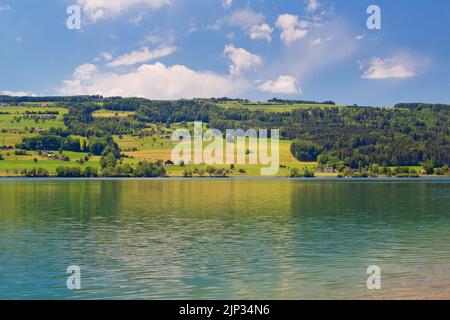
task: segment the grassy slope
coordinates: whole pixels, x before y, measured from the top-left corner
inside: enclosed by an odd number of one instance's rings
[[[64,127],[63,120],[64,114],[68,112],[67,109],[62,108],[42,107],[0,107],[0,112],[7,112],[11,114],[0,114],[0,130],[4,129],[10,131],[23,131],[27,128],[43,129],[44,130],[48,129],[52,127]],[[19,121],[15,121],[14,118],[24,117],[26,111],[40,112],[49,111],[58,111],[57,119],[53,120],[41,120],[38,122],[36,122],[32,119],[22,119]],[[43,116],[41,115],[35,115],[38,116]]]
[[[219,103],[216,105],[226,108],[240,108],[252,110],[252,111],[259,110],[267,112],[288,112],[296,109],[309,108],[322,108],[339,107],[343,106],[338,106],[319,104],[285,104],[263,103],[248,103],[248,104],[240,102],[234,101]]]
[[[114,137],[117,142],[122,149],[137,148],[139,151],[125,152],[128,156],[134,157],[135,160],[151,161],[162,160],[166,161],[171,159],[172,150],[174,146],[171,141],[163,140],[157,138],[147,137],[143,138],[128,136],[122,136],[122,140],[118,137]],[[282,168],[278,175],[281,176],[285,176],[290,173],[290,169],[294,167],[302,169],[305,165],[313,167],[314,163],[303,163],[294,158],[290,152],[291,141],[280,141],[280,165],[286,166],[286,168]],[[202,169],[206,169],[207,165],[193,165],[187,164],[186,167],[182,167],[176,166],[167,168],[170,175],[181,176],[184,170]],[[261,165],[237,165],[235,170],[242,169],[248,172],[244,176],[260,176]],[[229,165],[213,165],[217,168],[229,168]],[[208,142],[204,142],[204,147],[210,143]],[[237,172],[231,175],[242,175]]]
[[[135,114],[135,112],[117,111],[113,111],[102,109],[94,112],[93,115],[94,118],[114,118],[116,117],[121,118],[125,118],[131,115]]]

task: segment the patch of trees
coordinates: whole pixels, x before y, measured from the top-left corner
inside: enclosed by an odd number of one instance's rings
[[[48,171],[46,169],[42,168],[35,168],[31,169],[26,169],[22,170],[21,174],[26,177],[38,178],[42,178],[49,177],[50,175]]]
[[[166,171],[162,163],[163,162],[140,162],[134,167],[128,164],[119,165],[112,167],[107,167],[102,169],[101,174],[102,177],[132,177],[145,178],[166,177]]]
[[[420,103],[399,103],[394,105],[394,108],[399,109],[414,109],[431,108],[436,110],[449,109],[450,109],[450,105],[446,104],[438,104]]]
[[[61,136],[52,134],[44,134],[30,137],[23,137],[22,142],[16,145],[17,150],[18,149],[36,151],[42,150],[53,151],[70,151],[77,152],[88,151],[84,139],[82,142],[79,138],[69,137],[71,136],[65,137]]]
[[[60,150],[63,142],[63,138],[59,136],[53,135],[38,135],[40,136],[24,137],[23,136],[22,143],[16,145],[16,149],[30,150],[34,151],[43,150],[47,150],[51,151]]]
[[[82,177],[87,178],[98,177],[98,169],[91,167],[86,167],[83,169],[79,167],[58,167],[56,170],[56,176],[58,177],[75,178],[80,178]]]
[[[72,106],[69,107],[69,112],[64,115],[64,122],[71,134],[88,137],[93,136],[102,136],[106,134],[115,135],[121,135],[134,132],[133,131],[144,129],[145,123],[132,118],[94,118],[92,113],[102,108],[100,106],[89,104],[82,104],[84,105]],[[114,110],[108,105],[108,109]]]
[[[321,105],[335,105],[337,104],[333,101],[329,101],[319,102],[315,101],[299,100],[290,100],[274,98],[267,101],[270,103],[283,104],[291,105],[296,104],[305,104],[316,105],[314,104]]]
[[[292,168],[291,171],[290,177],[293,178],[313,178],[315,177],[315,173],[309,168],[308,167],[304,167],[302,171],[297,168]]]
[[[28,110],[23,114],[28,115],[59,115],[59,111],[53,111],[49,110],[43,111],[28,111]]]
[[[291,152],[298,160],[306,162],[313,162],[317,161],[318,156],[320,155],[323,149],[324,148],[320,145],[316,143],[309,141],[304,141],[297,139],[291,145]]]
[[[40,96],[39,97],[33,96],[26,96],[20,97],[4,95],[0,95],[0,103],[10,104],[29,103],[81,103],[96,102],[100,102],[104,99],[100,96],[46,96],[48,97]]]

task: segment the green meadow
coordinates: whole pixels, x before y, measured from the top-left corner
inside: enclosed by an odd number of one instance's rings
[[[217,105],[227,109],[229,108],[248,109],[252,111],[259,111],[280,113],[287,112],[298,109],[319,108],[342,107],[342,106],[331,105],[325,104],[302,104],[298,103],[288,104],[282,104],[266,102],[258,102],[250,103],[252,102],[247,103],[238,101],[229,101],[217,103]]]
[[[15,131],[23,131],[27,129],[33,128],[37,130],[46,130],[52,127],[56,128],[64,126],[63,117],[68,111],[66,108],[44,107],[23,106],[15,107],[7,106],[5,107],[0,107],[0,130]],[[45,117],[50,117],[55,115],[56,119],[48,119]],[[58,114],[51,114],[47,115],[46,112],[55,112]],[[27,116],[26,112],[31,112]]]

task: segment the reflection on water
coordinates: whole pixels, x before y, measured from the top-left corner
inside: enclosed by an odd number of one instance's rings
[[[371,182],[351,183],[327,181],[230,181],[145,180],[4,180],[0,182],[0,299],[23,298],[54,298],[95,299],[99,298],[180,299],[220,299],[415,298],[450,298],[450,208],[450,182]],[[82,291],[69,291],[66,287],[66,267],[78,264],[82,270]],[[368,265],[380,265],[382,272],[382,291],[369,291],[366,286]]]

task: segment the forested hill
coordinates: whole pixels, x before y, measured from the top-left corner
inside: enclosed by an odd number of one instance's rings
[[[432,108],[436,110],[446,109],[450,109],[450,105],[448,104],[439,104],[419,103],[399,103],[394,105],[394,108],[398,108],[415,109],[428,108]]]
[[[88,137],[115,134],[137,133],[151,123],[168,124],[197,121],[203,121],[211,127],[224,131],[229,128],[255,128],[280,129],[282,139],[296,140],[292,147],[293,154],[300,160],[313,161],[318,159],[322,162],[344,162],[347,166],[355,168],[362,165],[377,164],[385,166],[403,166],[418,165],[427,161],[436,166],[450,165],[450,107],[443,105],[413,104],[399,104],[392,108],[342,107],[331,104],[325,106],[308,104],[302,107],[276,111],[282,106],[278,103],[263,110],[246,109],[245,103],[239,107],[223,107],[219,100],[203,99],[168,101],[154,101],[137,98],[104,98],[97,96],[85,97],[52,97],[50,101],[59,106],[67,107],[71,110],[65,117],[65,122],[71,133]],[[92,116],[92,112],[99,109],[105,109],[119,111],[132,111],[133,115],[126,118],[99,119]],[[11,103],[16,99],[16,103],[33,102],[44,102],[45,98],[27,98],[1,97],[0,102]]]

